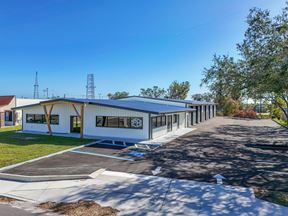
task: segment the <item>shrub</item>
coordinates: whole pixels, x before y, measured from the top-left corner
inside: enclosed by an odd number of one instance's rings
[[[223,107],[223,114],[226,116],[231,116],[238,112],[240,107],[240,103],[237,101],[230,98],[228,98],[225,102],[224,106]]]
[[[247,108],[242,110],[238,110],[234,115],[234,117],[244,118],[248,118],[255,119],[257,118],[257,113],[252,109],[254,108],[249,107]]]

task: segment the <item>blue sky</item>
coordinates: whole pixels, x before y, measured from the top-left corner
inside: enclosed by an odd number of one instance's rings
[[[167,88],[173,80],[184,81],[188,80],[191,84],[190,94],[207,91],[199,87],[204,67],[209,67],[213,54],[228,54],[237,57],[237,52],[235,44],[241,41],[246,27],[245,19],[250,8],[257,7],[271,10],[273,15],[278,14],[285,5],[285,0],[197,0],[71,0],[0,0],[0,95],[9,94],[16,94],[17,96],[32,97],[35,71],[39,72],[40,95],[43,95],[43,89],[48,87],[51,94],[63,96],[64,93],[69,97],[80,97],[85,95],[85,89],[87,73],[93,73],[95,77],[96,95],[100,94],[105,97],[108,92],[127,91],[131,94],[139,94],[139,89],[157,85]]]

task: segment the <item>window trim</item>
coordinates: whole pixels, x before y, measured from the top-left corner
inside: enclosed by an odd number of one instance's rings
[[[96,127],[103,128],[111,128],[128,129],[143,129],[143,123],[144,125],[143,117],[126,116],[96,116]],[[131,121],[134,117],[135,118],[141,119],[142,123],[142,126],[140,127],[133,127],[131,123]],[[124,127],[120,126],[120,118],[128,118],[129,123],[129,127]],[[118,120],[118,126],[114,127],[116,126],[109,126],[109,117],[112,118],[117,118]],[[102,118],[104,117],[108,118],[106,119],[107,123],[106,123],[102,126],[103,125],[99,126],[97,124],[98,118]]]
[[[32,114],[26,113],[26,123],[29,124],[47,124],[45,114]],[[58,114],[55,114],[51,115],[50,120],[50,124],[53,125],[59,125],[60,119]],[[58,118],[58,122],[56,123],[52,123],[51,121],[51,117],[53,116],[57,116]],[[41,115],[41,122],[35,122],[35,116],[37,115]],[[28,121],[28,116],[30,116],[28,115],[33,116],[32,122],[30,121]]]
[[[158,128],[161,127],[165,127],[167,124],[167,116],[163,115],[159,115],[161,116],[157,116],[151,117],[152,125],[152,129]],[[153,124],[154,120],[156,124]]]
[[[179,114],[173,114],[173,124],[174,124],[178,123],[180,118]]]

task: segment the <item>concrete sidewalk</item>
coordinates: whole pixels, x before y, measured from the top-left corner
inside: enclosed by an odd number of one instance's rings
[[[180,129],[170,132],[167,134],[157,138],[155,138],[151,140],[147,140],[139,142],[139,144],[156,144],[163,145],[172,141],[182,136],[195,130],[197,129],[195,128],[183,128],[181,129]]]
[[[250,189],[246,188],[217,185],[193,181],[172,179],[153,176],[147,176],[115,172],[105,171],[94,179],[82,180],[56,181],[32,183],[25,183],[0,180],[0,195],[9,196],[16,198],[25,200],[34,205],[41,202],[50,201],[62,201],[66,202],[77,201],[81,199],[91,199],[105,206],[111,206],[120,210],[120,215],[190,215],[199,215],[203,216],[207,215],[230,215],[259,215],[264,216],[277,215],[281,216],[288,215],[288,208],[256,199]]]

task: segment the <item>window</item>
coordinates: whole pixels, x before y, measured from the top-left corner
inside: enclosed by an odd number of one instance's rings
[[[108,126],[111,127],[119,127],[119,118],[117,117],[108,117]]]
[[[127,128],[138,129],[142,129],[143,127],[143,118],[141,117],[126,117],[108,116],[97,116],[96,119],[96,127],[103,127],[122,128]]]
[[[131,126],[131,118],[127,117],[119,117],[119,127],[122,128],[130,128]]]
[[[174,114],[173,117],[173,123],[177,123],[179,118],[179,114]]]
[[[166,125],[166,116],[162,116],[161,121],[161,125]]]
[[[59,124],[59,115],[51,115],[50,119],[50,123],[53,124],[57,124],[55,125]],[[46,119],[45,117],[45,121],[46,123]]]
[[[157,119],[157,127],[163,126],[162,125],[162,120],[161,116],[158,116]]]
[[[26,114],[26,123],[30,123],[43,124],[47,124],[46,119],[44,114]],[[50,124],[57,125],[59,124],[59,115],[51,115],[50,118]]]
[[[34,115],[34,123],[38,123],[43,124],[44,123],[44,119],[46,119],[44,115],[41,115],[38,114]]]
[[[11,111],[5,111],[5,121],[12,121],[13,112]]]
[[[26,123],[33,123],[34,119],[34,115],[32,114],[26,114]]]
[[[156,128],[157,126],[157,119],[158,118],[154,117],[152,119],[152,128]]]
[[[107,127],[108,126],[107,121],[107,117],[103,116],[97,116],[96,119],[96,126],[99,127],[105,127],[106,126]]]
[[[166,116],[158,116],[156,117],[152,117],[152,127],[154,128],[161,127],[166,125]]]

